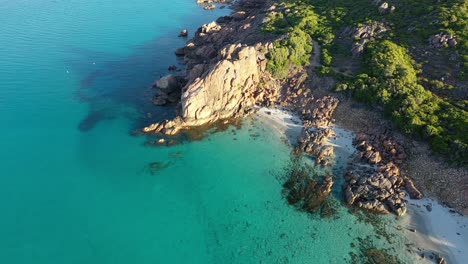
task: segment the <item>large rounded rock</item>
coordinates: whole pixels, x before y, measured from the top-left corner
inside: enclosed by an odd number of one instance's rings
[[[167,75],[158,80],[154,83],[153,87],[159,88],[162,91],[166,93],[169,93],[179,88],[179,83],[178,78],[171,74],[169,75]]]

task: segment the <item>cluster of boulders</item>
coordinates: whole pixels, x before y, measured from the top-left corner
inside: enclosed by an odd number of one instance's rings
[[[284,84],[280,105],[286,107],[294,111],[300,115],[303,126],[302,133],[298,140],[296,151],[311,154],[315,159],[316,163],[324,166],[331,165],[334,157],[334,149],[332,145],[328,143],[329,139],[334,136],[333,130],[329,128],[333,122],[333,114],[339,103],[338,99],[332,96],[325,96],[315,99],[309,87],[305,87],[305,83],[307,79],[307,74],[303,72],[299,72],[289,78],[287,83]]]
[[[166,135],[170,135],[170,136],[178,134],[180,130],[184,128],[184,124],[183,120],[179,117],[177,117],[172,120],[165,120],[161,122],[157,123],[154,123],[148,126],[143,128],[143,132],[148,133],[160,133]],[[163,143],[165,142],[160,142]]]
[[[342,35],[351,37],[353,39],[358,41],[353,43],[351,50],[353,56],[359,56],[363,51],[365,46],[371,39],[376,37],[390,30],[389,26],[381,22],[374,21],[373,23],[365,24],[359,27],[346,27],[343,31]]]
[[[374,37],[390,30],[390,27],[385,24],[381,22],[374,21],[373,23],[365,24],[359,27],[349,27],[345,28],[343,34],[348,35],[355,39],[366,39],[368,40]]]
[[[394,5],[390,5],[389,3],[385,2],[382,3],[382,0],[374,0],[373,2],[374,4],[379,6],[378,9],[378,10],[380,14],[393,13],[395,12],[396,8]]]
[[[347,182],[344,189],[345,201],[350,205],[369,210],[377,213],[386,214],[392,212],[399,216],[406,213],[406,206],[405,193],[402,189],[404,185],[404,181],[400,174],[399,169],[391,162],[378,166],[377,169],[357,164],[350,166],[345,174],[345,178]]]
[[[301,135],[298,139],[298,144],[295,151],[306,153],[312,155],[315,159],[316,163],[325,166],[330,164],[333,159],[334,154],[333,147],[327,144],[329,138],[333,135],[333,131],[325,126],[331,125],[331,116],[336,107],[338,102],[335,98],[327,96],[315,100],[310,88],[306,87],[305,83],[308,77],[305,72],[299,71],[288,79],[283,85],[281,97],[279,102],[281,106],[289,109],[300,115],[303,126]]]
[[[334,136],[333,130],[326,128],[320,127],[314,128],[304,127],[302,134],[298,140],[298,150],[306,153],[311,154],[315,157],[316,163],[325,166],[329,165],[332,163],[334,155],[334,148],[331,144],[327,144],[330,137]]]
[[[432,47],[436,48],[445,47],[454,47],[458,45],[457,37],[455,35],[443,33],[439,33],[435,35],[432,35],[429,39],[429,43]]]
[[[381,132],[375,131],[377,132],[367,132],[369,133],[362,132],[358,134],[355,138],[353,143],[357,148],[360,152],[360,156],[366,161],[371,164],[376,164],[381,162],[383,157],[384,158],[393,162],[396,164],[402,164],[407,157],[406,153],[403,146],[390,136],[388,131]]]
[[[301,106],[307,106],[312,102],[314,98],[312,94],[310,89],[303,84],[309,78],[305,72],[300,72],[295,75],[289,77],[282,90],[281,106],[289,108],[296,112],[300,113],[301,109],[306,108]]]
[[[251,5],[249,1],[237,1],[236,6],[236,12],[231,15],[204,25],[197,30],[193,39],[189,40],[186,46],[176,50],[176,55],[184,58],[183,62],[186,66],[186,74],[177,82],[179,86],[175,88],[176,81],[174,76],[170,75],[163,77],[156,82],[157,92],[154,103],[160,105],[178,100],[180,101],[178,109],[179,116],[173,120],[168,120],[145,127],[143,132],[153,132],[173,135],[184,129],[197,126],[213,123],[219,120],[245,116],[253,112],[255,105],[275,105],[279,92],[279,85],[266,70],[267,60],[265,54],[274,47],[271,41],[261,41],[264,35],[252,34],[254,29],[247,25],[257,24],[261,23],[260,10],[257,0],[255,5]],[[161,88],[167,84],[170,89]]]
[[[346,202],[351,205],[378,213],[386,214],[390,212],[400,216],[406,213],[407,203],[404,198],[406,194],[403,190],[407,191],[412,199],[422,199],[422,194],[415,186],[411,179],[406,176],[401,175],[398,165],[406,158],[405,149],[385,132],[373,134],[362,133],[358,134],[353,142],[357,149],[358,153],[355,161],[351,162],[345,174],[346,183],[344,186],[344,193]]]
[[[333,121],[332,117],[335,110],[338,105],[339,100],[331,96],[325,96],[315,100],[311,100],[309,104],[301,110],[301,118],[303,122],[303,130],[302,135],[299,140],[298,150],[311,154],[316,158],[316,163],[324,166],[331,165],[334,157],[334,147],[329,143],[329,139],[335,135],[332,129],[329,128]]]
[[[198,33],[199,33],[198,35],[202,37],[206,35],[204,34],[211,34],[217,32],[222,28],[217,22],[213,21],[213,22],[206,24],[204,24],[201,28]]]
[[[221,4],[227,4],[232,2],[234,0],[197,0],[196,3],[200,5],[203,5],[203,9],[208,10],[212,10],[216,9],[216,5],[212,4],[214,3]]]
[[[372,145],[370,145],[367,141],[363,140],[362,141],[356,140],[356,141],[360,142],[356,144],[356,146],[357,150],[361,151],[359,156],[361,157],[359,158],[366,160],[364,161],[370,164],[376,164],[381,162],[382,158],[379,151],[375,149]]]
[[[333,120],[332,116],[339,103],[338,99],[332,96],[324,96],[320,98],[315,98],[309,88],[305,86],[305,82],[307,79],[307,74],[301,72],[294,76],[291,77],[283,88],[283,92],[281,100],[281,106],[287,107],[296,112],[300,115],[305,127],[323,127],[332,125]]]
[[[204,6],[204,9],[207,10],[212,10],[216,9],[216,6],[213,4],[208,5]]]
[[[315,100],[310,103],[307,107],[302,109],[301,114],[302,119],[305,126],[310,127],[319,127],[330,126],[333,121],[333,114],[337,107],[339,103],[338,99],[332,96],[325,96]]]
[[[281,3],[277,4],[279,5],[273,5],[264,10],[268,15],[263,19],[262,23],[264,24],[269,22],[272,18],[276,18],[285,19],[284,16],[288,14],[293,13],[295,14],[298,13],[298,10],[292,10],[291,8],[287,7],[285,2]]]
[[[302,134],[298,139],[298,144],[295,151],[311,154],[315,159],[316,164],[324,166],[331,165],[334,157],[334,147],[327,142],[334,134],[333,130],[328,127],[332,121],[332,115],[338,104],[338,100],[333,97],[327,96],[317,99],[315,99],[310,90],[304,86],[307,76],[305,73],[299,72],[286,83],[282,93],[281,105],[286,107],[301,114],[301,118],[303,123]],[[297,169],[292,172],[288,180],[284,185],[284,190],[289,203],[299,209],[311,213],[320,212],[322,216],[329,216],[333,210],[325,201],[330,194],[334,183],[331,176],[316,178],[310,178],[303,170]]]
[[[252,94],[253,98],[255,102],[255,105],[265,107],[271,107],[277,105],[280,97],[280,83],[276,80],[268,73],[263,72],[263,73],[260,77],[260,81],[261,87],[257,87],[257,88]],[[260,57],[265,55],[263,53]],[[266,58],[265,61],[266,63]]]
[[[321,209],[326,199],[332,191],[333,183],[332,177],[327,176],[325,177],[321,177],[319,181],[316,178],[312,179],[305,171],[299,170],[294,170],[291,174],[288,180],[284,183],[283,187],[284,187],[283,191],[287,199],[288,203],[303,211],[314,213]]]

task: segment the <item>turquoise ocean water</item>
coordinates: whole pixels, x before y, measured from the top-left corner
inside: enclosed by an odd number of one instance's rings
[[[291,148],[273,131],[249,118],[240,130],[233,128],[210,136],[200,141],[182,144],[171,148],[146,146],[144,137],[132,136],[131,132],[149,121],[146,113],[151,112],[154,119],[170,116],[172,111],[149,105],[149,87],[154,80],[167,73],[167,66],[177,63],[172,51],[185,43],[176,37],[181,29],[188,28],[192,33],[200,25],[228,13],[227,9],[207,12],[196,6],[193,0],[156,1],[146,0],[0,0],[0,213],[0,259],[2,263],[292,263],[343,263],[350,260],[349,252],[358,252],[351,243],[359,244],[358,238],[368,238],[375,246],[400,248],[404,240],[395,236],[391,245],[383,237],[377,238],[371,225],[359,221],[341,205],[337,219],[322,219],[299,212],[288,206],[281,195],[281,180],[277,177],[289,161]],[[157,171],[148,170],[148,164],[158,162],[162,168]]]

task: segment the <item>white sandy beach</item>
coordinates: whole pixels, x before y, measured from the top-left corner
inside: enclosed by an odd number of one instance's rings
[[[259,120],[278,132],[280,134],[287,137],[291,144],[295,144],[302,131],[302,122],[300,118],[289,111],[279,108],[270,109],[261,107],[256,114]],[[334,126],[329,127],[334,131],[335,135],[324,145],[332,145],[335,149],[335,155],[339,158],[337,159],[344,162],[338,166],[345,166],[348,157],[354,153],[355,149],[352,144],[354,134],[347,130]]]
[[[261,107],[256,114],[259,120],[267,125],[276,131],[280,134],[286,136],[291,144],[294,144],[297,140],[298,136],[300,136],[302,129],[302,122],[300,118],[289,112],[285,110],[278,108],[272,109]]]
[[[415,229],[417,232],[406,232],[408,237],[417,247],[421,248],[423,252],[430,252],[434,251],[438,252],[446,259],[448,263],[459,263],[461,264],[468,263],[468,217],[461,215],[442,205],[438,202],[429,198],[425,198],[421,200],[408,200],[408,215],[401,220],[404,227]],[[428,260],[428,253],[424,259]]]
[[[439,254],[445,258],[449,264],[453,263],[468,264],[468,217],[460,215],[452,211],[435,200],[429,198],[425,198],[421,200],[408,200],[408,214],[397,220],[396,224],[404,228],[405,235],[414,246],[415,249],[420,249],[420,253],[424,253],[425,257],[416,256],[419,263],[434,263],[435,260],[430,258],[433,252]],[[267,124],[273,129],[286,136],[291,143],[295,143],[301,132],[302,124],[300,118],[289,112],[281,109],[274,109],[260,108],[257,114],[259,120]],[[355,150],[351,143],[355,135],[353,132],[333,126],[332,128],[336,136],[331,139],[329,143],[334,146],[336,155],[343,159],[343,164],[346,164],[347,157],[352,154]],[[426,207],[427,205],[431,205],[431,212]],[[416,232],[408,231],[413,228]]]

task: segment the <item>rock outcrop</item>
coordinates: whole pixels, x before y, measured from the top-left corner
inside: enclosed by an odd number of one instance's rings
[[[257,62],[257,52],[254,47],[238,44],[225,47],[220,53],[219,62],[201,76],[196,78],[186,86],[182,95],[181,105],[182,107],[181,116],[187,126],[198,126],[218,120],[238,116],[242,116],[254,106],[255,102],[252,95],[260,80]],[[192,72],[191,76],[192,78],[197,74]]]
[[[179,37],[187,37],[188,35],[188,30],[187,29],[183,29],[179,34]]]
[[[255,31],[264,20],[262,1],[238,1],[235,13],[204,25],[197,30],[193,39],[189,40],[185,46],[174,51],[186,66],[185,76],[168,75],[155,82],[156,94],[152,101],[157,105],[179,102],[177,118],[149,125],[142,130],[148,133],[161,133],[167,135],[175,135],[182,130],[214,123],[221,120],[246,116],[254,111],[254,105],[271,106],[280,103],[299,114],[303,123],[303,132],[299,140],[296,150],[313,157],[317,164],[324,166],[332,164],[335,155],[333,145],[328,142],[331,137],[335,136],[331,127],[334,121],[333,114],[339,103],[337,98],[315,92],[305,85],[309,74],[303,69],[294,70],[280,91],[280,83],[272,78],[266,70],[267,62],[266,54],[273,48],[272,40]],[[401,175],[399,167],[407,157],[404,148],[384,132],[382,133],[360,133],[353,142],[358,152],[345,173],[344,195],[347,204],[382,214],[393,213],[400,216],[406,213],[405,189],[413,199],[422,199],[422,195],[408,176]],[[315,212],[321,209],[332,189],[333,181],[331,177],[311,178],[307,173],[294,171],[284,185],[285,195],[289,203],[302,210],[309,212]],[[347,28],[343,33],[357,41],[353,49],[353,54],[357,56],[371,39],[389,30],[384,23],[374,22],[357,28]],[[159,139],[158,144],[171,144],[169,140]],[[211,0],[199,0],[203,4],[211,4]],[[171,70],[178,70],[174,65]]]
[[[429,38],[429,43],[432,47],[436,48],[447,47],[454,47],[458,45],[457,36],[450,34],[439,33],[439,34],[434,35]]]
[[[380,166],[376,169],[358,165],[350,166],[345,174],[345,178],[347,182],[344,191],[346,202],[351,205],[378,213],[385,214],[392,212],[399,216],[406,214],[406,201],[404,200],[405,194],[402,189],[404,185],[404,181],[400,174],[399,169],[391,162]]]
[[[222,119],[237,117],[242,117],[252,112],[255,104],[259,104],[270,101],[276,95],[275,83],[258,87],[259,81],[267,81],[269,74],[263,73],[265,69],[260,58],[264,58],[263,50],[256,49],[263,46],[247,46],[240,44],[228,45],[221,50],[214,64],[198,64],[193,66],[187,76],[188,83],[182,90],[180,106],[180,117],[171,121],[165,121],[159,124],[154,124],[145,128],[143,132],[159,132],[172,135],[183,129],[215,122]],[[166,83],[173,77],[163,77],[158,83]]]
[[[330,165],[333,163],[334,153],[334,147],[327,142],[331,137],[335,136],[334,131],[328,127],[332,125],[332,116],[339,102],[335,97],[326,96],[315,100],[305,97],[303,101],[307,101],[301,111],[301,117],[303,124],[303,129],[301,137],[298,140],[298,145],[297,150],[306,153],[310,154],[315,158],[316,164],[324,166]]]
[[[334,156],[334,149],[332,145],[327,144],[329,138],[334,135],[333,131],[328,128],[304,128],[302,136],[298,140],[299,144],[298,149],[303,152],[311,154],[315,157],[316,163],[325,166],[331,164]]]
[[[255,105],[272,105],[278,96],[279,85],[266,70],[267,61],[265,54],[273,47],[271,41],[261,41],[262,35],[254,34],[251,25],[259,24],[261,20],[259,0],[255,5],[249,5],[250,1],[236,2],[236,12],[220,21],[206,24],[199,28],[192,39],[183,47],[176,50],[176,55],[183,57],[183,61],[186,65],[186,73],[183,78],[186,84],[180,89],[172,89],[176,82],[172,75],[161,78],[156,84],[159,89],[153,101],[157,106],[174,101],[173,93],[180,90],[179,97],[179,116],[173,120],[168,120],[145,127],[142,131],[161,133],[173,135],[184,129],[197,126],[213,123],[219,120],[244,116],[252,112]],[[203,5],[210,1],[202,1]],[[171,89],[171,93],[164,92]]]
[[[339,101],[337,98],[330,96],[325,96],[323,97],[311,102],[309,107],[304,108],[301,112],[302,119],[304,120],[304,125],[308,127],[319,127],[330,126],[333,120],[332,117],[335,110],[339,103]]]
[[[357,40],[353,44],[351,50],[352,54],[356,57],[362,53],[366,44],[374,38],[390,30],[389,26],[381,22],[374,21],[373,23],[365,24],[359,27],[349,27],[345,28],[342,34],[344,36],[350,36],[353,40]]]

